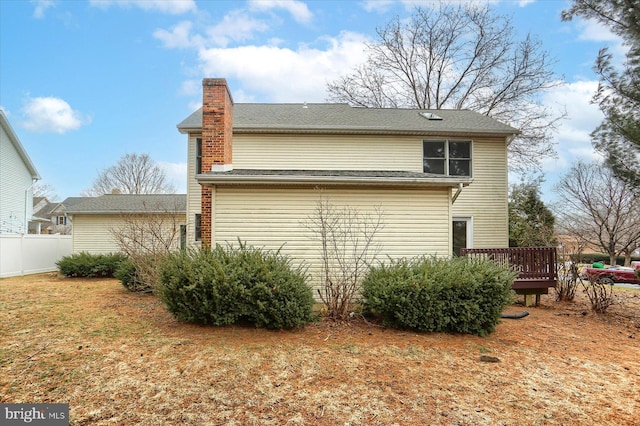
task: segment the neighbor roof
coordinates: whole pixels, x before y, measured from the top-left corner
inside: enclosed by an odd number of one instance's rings
[[[314,103],[306,104],[276,104],[240,103],[234,105],[233,116],[233,133],[285,133],[289,132],[304,133],[382,134],[477,134],[510,135],[520,133],[516,129],[484,115],[468,110],[430,110],[352,107],[347,104]],[[202,130],[202,108],[200,108],[176,126],[183,133]],[[442,119],[433,120],[424,117],[430,113]]]
[[[0,108],[0,125],[8,136],[9,140],[11,141],[22,160],[32,177],[32,179],[40,180],[41,178],[34,165],[12,128],[5,115],[3,111]]]
[[[186,194],[108,194],[97,197],[88,197],[84,200],[72,206],[66,208],[67,214],[115,214],[138,213],[186,213]]]

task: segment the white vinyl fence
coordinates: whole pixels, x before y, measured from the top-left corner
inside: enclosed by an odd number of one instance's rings
[[[72,254],[72,236],[68,235],[26,235],[0,234],[0,278],[53,271],[57,269],[55,263],[63,257]]]

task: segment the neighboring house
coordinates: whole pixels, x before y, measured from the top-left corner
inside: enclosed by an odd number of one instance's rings
[[[65,207],[65,214],[73,220],[72,244],[74,253],[87,252],[96,254],[121,251],[114,233],[125,233],[134,238],[144,239],[155,233],[167,241],[171,240],[176,248],[185,245],[186,229],[185,215],[186,211],[186,194],[151,194],[145,195],[123,194],[110,194],[97,197],[77,197],[82,199]]]
[[[320,249],[318,242],[312,239],[307,225],[321,197],[334,205],[355,207],[364,213],[379,207],[383,212],[384,227],[378,234],[382,257],[412,257],[418,255],[449,255],[463,247],[508,247],[508,217],[507,146],[518,130],[480,114],[466,110],[432,110],[355,108],[345,104],[235,104],[224,79],[203,79],[203,106],[176,126],[180,132],[188,135],[187,239],[195,244],[212,245],[244,241],[255,246],[281,250],[297,262],[305,260],[317,273]]]
[[[2,110],[0,110],[0,233],[15,233],[22,234],[28,232],[28,224],[33,214],[33,185],[40,177],[35,167],[8,121]]]
[[[52,234],[59,233],[64,234],[64,232],[56,232],[54,228],[54,223],[52,220],[52,210],[56,207],[58,203],[52,203],[45,197],[33,197],[33,215],[29,223],[29,234]]]
[[[72,230],[72,223],[71,219],[66,212],[68,208],[93,197],[68,197],[62,202],[51,202],[45,197],[34,197],[33,219],[29,222],[29,233],[34,234],[57,234],[70,235]]]

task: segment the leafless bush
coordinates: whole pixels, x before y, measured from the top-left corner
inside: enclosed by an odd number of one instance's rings
[[[383,211],[377,206],[373,213],[365,214],[352,207],[337,207],[322,198],[316,205],[315,213],[303,224],[313,233],[313,237],[321,242],[321,289],[317,290],[321,301],[326,305],[328,318],[339,320],[348,319],[353,307],[358,303],[361,281],[368,268],[368,264],[375,259],[381,248],[375,241],[375,236],[383,227]]]
[[[617,303],[613,288],[613,283],[607,282],[609,281],[596,278],[591,278],[587,281],[582,281],[583,290],[586,294],[590,302],[591,308],[594,312],[601,314],[606,312],[609,307]]]
[[[575,263],[570,260],[559,265],[557,271],[558,281],[555,288],[556,296],[556,301],[574,301],[576,291],[579,284],[583,282],[578,273],[577,267]]]
[[[579,274],[577,266],[573,259],[578,258],[581,251],[577,245],[577,253],[567,253],[564,244],[560,251],[560,261],[557,267],[557,273],[558,281],[555,288],[556,296],[556,301],[574,301],[576,291],[582,280]]]
[[[135,266],[136,278],[144,287],[153,289],[158,279],[158,263],[172,250],[180,248],[180,221],[177,213],[168,209],[161,211],[149,207],[145,213],[122,214],[122,223],[118,226],[111,228],[111,233],[120,249]]]

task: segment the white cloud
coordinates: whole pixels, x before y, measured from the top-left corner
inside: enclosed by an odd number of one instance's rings
[[[45,15],[46,10],[51,7],[55,6],[55,1],[53,0],[32,0],[31,2],[35,4],[34,12],[33,13],[33,17],[37,19],[43,19]]]
[[[296,50],[274,46],[245,46],[227,49],[215,48],[200,50],[199,55],[201,63],[202,75],[224,77],[240,80],[243,89],[249,92],[260,101],[281,102],[324,101],[326,97],[326,83],[346,73],[365,59],[364,47],[365,37],[359,34],[343,32],[336,38],[326,38],[326,49],[310,48],[302,45]],[[244,101],[242,93],[233,88],[235,101]]]
[[[620,38],[611,32],[609,28],[593,20],[586,20],[580,19],[577,25],[580,32],[579,39],[586,41],[608,42],[609,41],[620,41]]]
[[[200,95],[202,90],[201,80],[187,80],[182,83],[179,92],[180,94],[186,96],[191,96]]]
[[[308,23],[312,20],[313,16],[312,12],[308,8],[306,4],[300,1],[294,0],[252,0],[249,2],[251,10],[264,11],[269,11],[275,9],[283,9],[290,13],[294,20],[300,23]]]
[[[256,32],[263,32],[268,30],[269,26],[263,21],[253,18],[249,16],[241,10],[234,10],[229,13],[218,23],[205,29],[206,37],[194,33],[193,28],[193,23],[189,21],[183,21],[170,28],[170,30],[160,29],[154,31],[153,36],[162,42],[165,48],[176,48],[180,49],[209,47],[212,46],[225,47],[231,42],[242,42],[253,39]]]
[[[106,9],[113,5],[121,7],[137,7],[146,11],[155,11],[175,15],[197,10],[195,0],[90,0],[91,5],[102,9]]]
[[[85,117],[77,111],[74,111],[67,102],[59,98],[51,97],[38,97],[34,98],[30,98],[23,109],[23,113],[26,119],[22,124],[24,128],[36,132],[51,132],[63,134],[69,131],[76,130],[91,121],[89,117]]]
[[[188,173],[187,168],[187,163],[175,163],[162,161],[158,161],[157,164],[165,173],[167,178],[174,183],[177,193],[186,193],[187,189],[187,177]]]
[[[166,48],[174,48],[183,49],[203,46],[204,42],[203,38],[198,35],[191,35],[192,23],[188,21],[182,21],[171,28],[171,30],[158,29],[152,34],[155,38],[161,41]]]
[[[597,89],[598,81],[578,81],[563,85],[553,89],[545,96],[544,103],[559,110],[566,110],[567,119],[563,121],[559,127],[556,139],[558,143],[557,147],[558,159],[547,159],[543,161],[543,170],[551,173],[564,171],[577,159],[589,161],[601,158],[592,147],[590,134],[603,119],[603,115],[597,105],[590,102]]]
[[[208,28],[206,31],[209,40],[216,46],[226,47],[231,41],[238,42],[246,41],[252,39],[255,32],[263,32],[269,29],[268,25],[263,21],[253,18],[249,16],[241,10],[234,10],[224,16],[223,20],[217,24]]]
[[[366,0],[362,2],[362,6],[366,12],[371,12],[384,13],[388,11],[392,7],[396,0]]]

